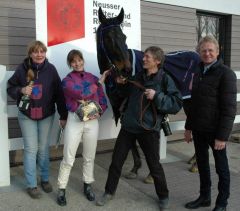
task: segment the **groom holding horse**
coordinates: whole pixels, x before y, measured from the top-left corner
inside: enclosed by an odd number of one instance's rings
[[[120,94],[128,98],[128,102],[121,119],[121,129],[118,135],[112,157],[112,162],[109,169],[107,181],[105,187],[105,191],[101,198],[97,202],[98,207],[106,204],[113,196],[115,194],[121,173],[122,167],[130,149],[135,142],[137,140],[146,158],[147,163],[154,181],[156,192],[158,196],[160,209],[163,210],[168,207],[169,193],[165,176],[164,171],[160,163],[159,152],[159,132],[161,128],[161,123],[166,113],[167,114],[175,114],[182,108],[182,100],[181,95],[170,76],[161,69],[161,65],[164,60],[164,54],[161,48],[153,46],[145,49],[143,60],[143,66],[144,70],[136,74],[133,78],[133,80],[124,80],[120,77],[117,78],[118,88]]]

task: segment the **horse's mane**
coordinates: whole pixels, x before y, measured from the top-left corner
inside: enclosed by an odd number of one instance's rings
[[[102,27],[104,26],[100,25],[97,30],[96,34],[97,46],[97,57],[98,65],[100,70],[100,74],[104,73],[103,72],[109,68],[108,61],[108,60],[102,48],[101,47],[101,39]]]

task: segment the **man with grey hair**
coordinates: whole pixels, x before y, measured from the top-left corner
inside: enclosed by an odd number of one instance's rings
[[[215,162],[215,167],[219,178],[218,187],[218,194],[213,211],[225,211],[227,206],[227,201],[230,194],[230,175],[226,150],[226,142],[227,142],[232,129],[236,112],[236,95],[237,91],[236,80],[236,76],[234,72],[222,63],[221,59],[217,59],[219,52],[219,46],[217,40],[211,36],[206,36],[201,39],[197,47],[201,60],[198,73],[194,75],[192,90],[192,94],[190,106],[190,111],[187,117],[185,128],[185,139],[188,144],[191,140],[193,135],[197,163],[199,171],[200,181],[200,195],[197,199],[186,204],[185,207],[189,209],[195,209],[201,207],[207,207],[211,205],[211,184],[209,160],[208,148],[211,147]]]

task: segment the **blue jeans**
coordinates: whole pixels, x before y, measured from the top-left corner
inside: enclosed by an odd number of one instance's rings
[[[53,115],[41,120],[32,120],[23,114],[19,110],[18,115],[18,119],[22,134],[24,146],[24,172],[27,183],[27,187],[34,188],[32,187],[37,187],[37,166],[38,164],[41,181],[49,181],[49,154],[50,134],[54,118],[54,115]]]

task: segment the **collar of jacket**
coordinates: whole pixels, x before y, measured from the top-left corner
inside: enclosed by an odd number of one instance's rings
[[[209,71],[216,70],[214,69],[218,68],[218,66],[223,64],[223,63],[222,59],[217,60],[214,64],[210,65],[210,67],[209,67],[207,72]],[[201,73],[203,73],[204,69],[204,63],[202,62],[200,63]]]
[[[159,70],[155,73],[150,74],[152,75],[147,75],[147,71],[145,68],[142,75],[142,79],[145,81],[148,80],[152,80],[157,76],[159,75],[162,70],[163,69],[157,69]]]
[[[46,58],[43,63],[36,65],[38,64],[33,63],[32,59],[28,57],[26,59],[25,57],[23,64],[24,62],[24,66],[26,70],[26,71],[30,68],[32,68],[34,72],[35,71],[39,71],[43,70],[45,66],[48,62],[48,61]]]
[[[88,73],[84,71],[86,70],[80,71],[72,70],[74,71],[70,72],[71,75],[72,73],[74,77],[79,77],[83,79],[84,79],[84,78],[87,74]]]

